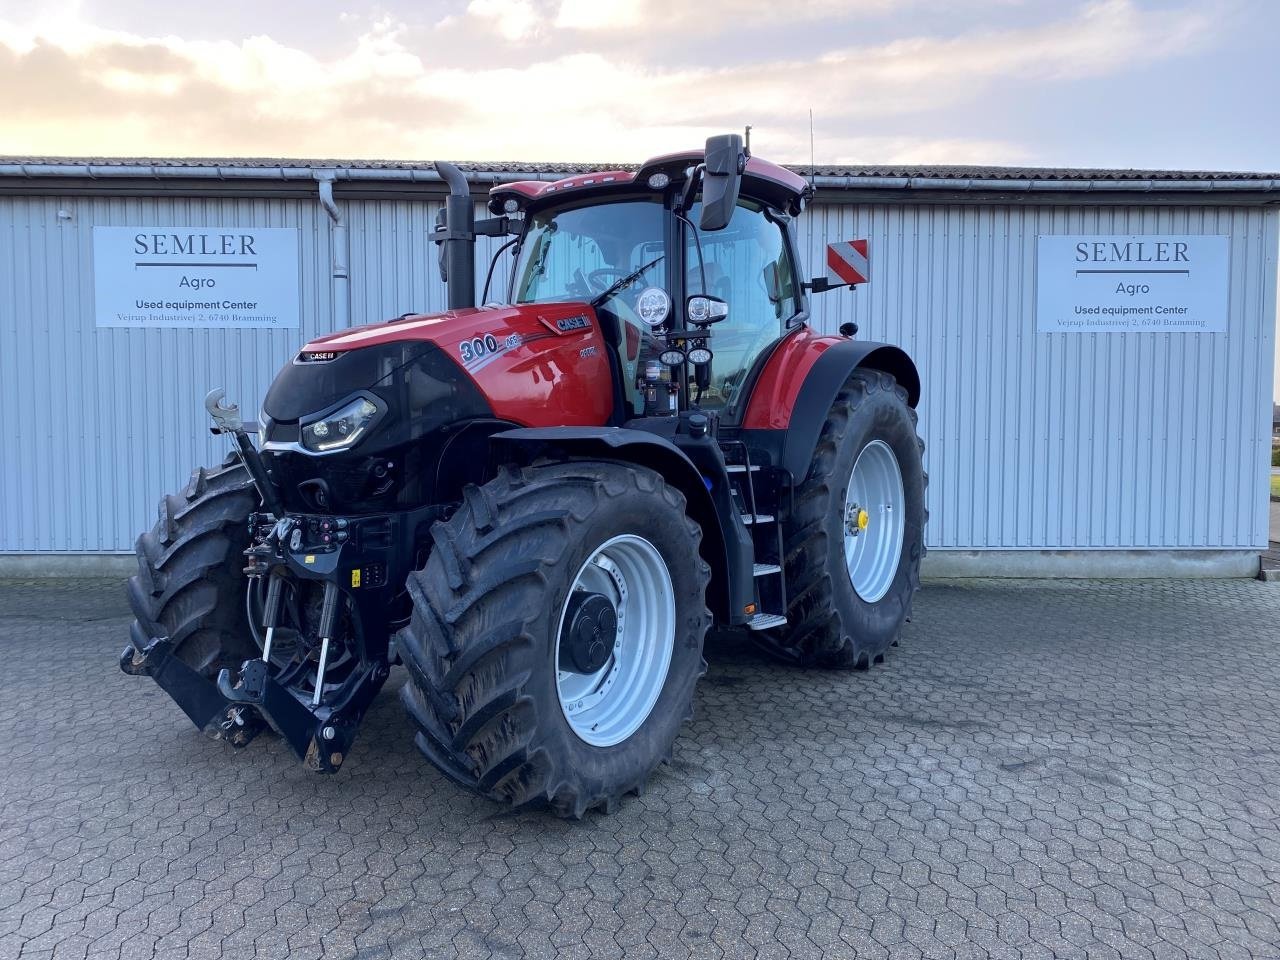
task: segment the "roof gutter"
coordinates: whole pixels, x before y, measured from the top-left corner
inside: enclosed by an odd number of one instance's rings
[[[1205,179],[1200,180],[1106,179],[1072,180],[1064,179],[998,179],[844,176],[816,176],[813,181],[817,189],[854,190],[864,189],[879,190],[893,189],[918,190],[1031,192],[1066,192],[1081,193],[1111,191],[1132,192],[1188,192],[1207,193],[1221,191],[1280,192],[1280,179],[1222,180]]]
[[[0,177],[25,177],[29,178],[60,177],[88,179],[116,179],[125,178],[235,180],[314,180],[325,179],[331,181],[402,181],[444,184],[443,178],[436,171],[398,168],[348,168],[209,166],[55,164],[28,164],[0,163]],[[559,180],[568,174],[524,171],[463,171],[467,181],[475,185],[488,185],[519,180]]]

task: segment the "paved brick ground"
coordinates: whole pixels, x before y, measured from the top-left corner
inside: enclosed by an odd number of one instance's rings
[[[260,740],[241,754],[201,738],[157,688],[116,671],[126,626],[117,584],[0,585],[0,957],[681,957],[1280,957],[1280,584],[1242,582],[929,584],[920,597],[917,620],[886,666],[864,674],[807,673],[768,665],[732,638],[717,640],[694,722],[678,744],[675,764],[617,814],[573,824],[533,815],[512,817],[454,788],[416,756],[392,688],[381,696],[342,775],[326,780],[302,772],[277,741]]]

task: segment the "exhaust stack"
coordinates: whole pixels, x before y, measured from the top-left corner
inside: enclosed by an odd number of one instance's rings
[[[443,161],[435,161],[435,168],[450,189],[444,209],[437,217],[437,227],[432,239],[440,245],[439,262],[441,277],[447,285],[447,303],[450,310],[476,306],[475,281],[475,234],[474,209],[469,185],[463,173],[458,167]]]

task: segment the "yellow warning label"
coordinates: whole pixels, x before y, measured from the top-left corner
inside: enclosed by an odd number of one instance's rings
[[[315,555],[304,555],[304,564],[314,564],[316,559]]]
[[[361,568],[356,568],[351,571],[351,588],[359,588],[361,585]]]

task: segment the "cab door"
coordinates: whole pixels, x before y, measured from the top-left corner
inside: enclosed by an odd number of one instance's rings
[[[772,218],[761,204],[744,199],[737,206],[729,224],[721,231],[700,233],[701,259],[693,232],[686,229],[685,258],[687,293],[703,293],[723,299],[729,304],[728,317],[711,328],[712,363],[710,385],[701,398],[701,407],[719,410],[728,423],[739,421],[746,403],[747,380],[754,364],[801,314],[803,301],[784,221]],[[696,224],[700,215],[699,204],[689,214],[689,221]]]

